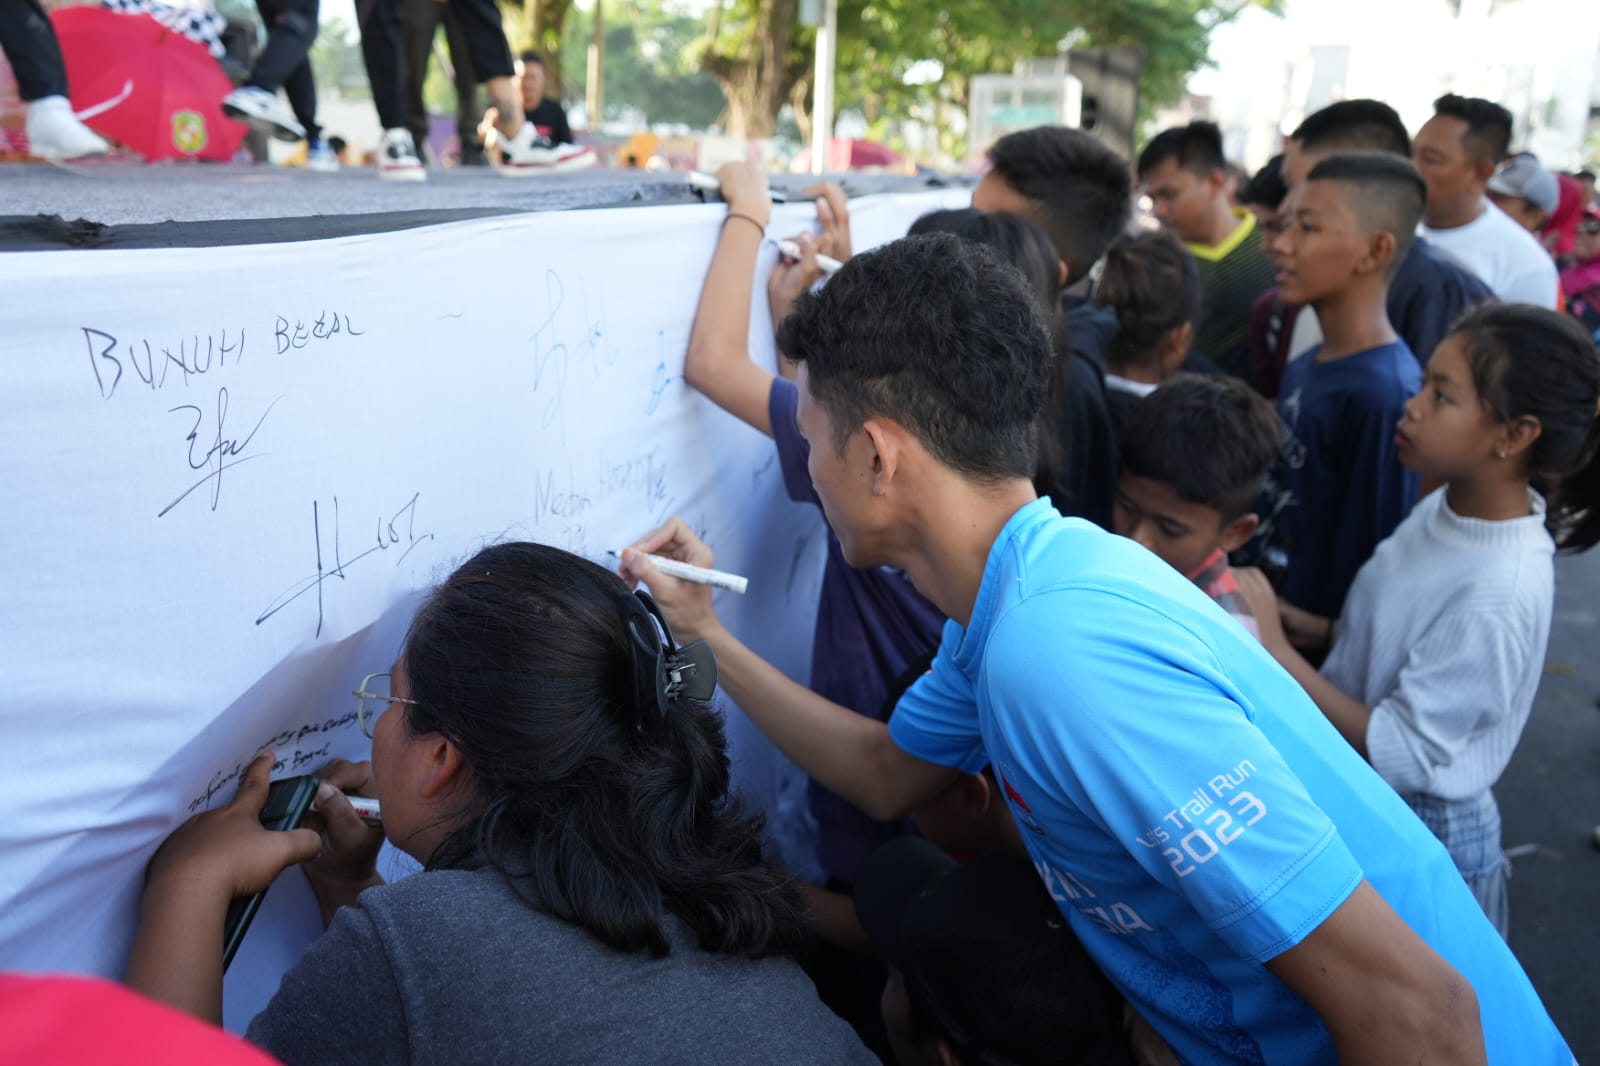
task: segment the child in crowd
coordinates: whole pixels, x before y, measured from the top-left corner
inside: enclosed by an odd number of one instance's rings
[[[1119,436],[1129,408],[1183,366],[1190,354],[1196,324],[1201,315],[1202,293],[1195,258],[1167,231],[1161,230],[1121,236],[1108,248],[1094,301],[1115,311],[1118,329],[1106,350],[1107,407]]]
[[[1555,546],[1579,552],[1600,541],[1600,432],[1595,415],[1600,393],[1600,357],[1580,326],[1555,312],[1520,304],[1476,309],[1440,346],[1428,364],[1425,388],[1408,403],[1396,437],[1406,466],[1445,485],[1428,496],[1362,568],[1337,626],[1336,639],[1320,674],[1291,646],[1264,578],[1246,571],[1240,576],[1260,615],[1264,643],[1306,689],[1330,720],[1445,844],[1497,930],[1507,932],[1509,863],[1500,846],[1500,817],[1491,789],[1506,767],[1529,715],[1543,666],[1553,607]]]
[[[1325,338],[1321,346],[1286,366],[1277,406],[1287,431],[1283,456],[1267,492],[1263,522],[1272,561],[1286,570],[1281,592],[1288,603],[1317,615],[1336,617],[1358,569],[1408,512],[1418,496],[1416,475],[1400,468],[1392,428],[1421,381],[1418,362],[1391,325],[1386,308],[1388,280],[1407,250],[1423,210],[1426,188],[1412,165],[1388,153],[1334,154],[1316,165],[1290,196],[1283,230],[1275,244],[1283,299],[1315,308]]]
[[[1178,375],[1130,408],[1121,434],[1121,472],[1114,514],[1115,531],[1142,544],[1201,588],[1254,635],[1260,635],[1253,615],[1240,593],[1226,555],[1251,539],[1260,519],[1252,512],[1267,474],[1281,449],[1282,429],[1272,405],[1239,379],[1224,376]]]
[[[250,1040],[286,1063],[595,1061],[613,1063],[874,1062],[847,1026],[824,1008],[792,956],[805,941],[806,914],[792,881],[764,859],[759,828],[728,795],[729,769],[721,719],[706,703],[716,689],[716,662],[704,645],[678,646],[653,602],[599,566],[551,546],[511,543],[485,548],[437,587],[415,617],[392,673],[370,675],[356,694],[359,725],[373,741],[371,765],[336,762],[319,773],[317,831],[268,831],[259,824],[273,758],[257,758],[229,806],[195,816],[169,837],[150,864],[126,982],[138,991],[213,1022],[221,1021],[224,916],[231,898],[263,890],[286,868],[301,862],[330,925],[247,1029]],[[374,866],[384,839],[426,867],[422,874],[385,886]],[[348,791],[381,800],[383,828],[365,826],[345,796]]]

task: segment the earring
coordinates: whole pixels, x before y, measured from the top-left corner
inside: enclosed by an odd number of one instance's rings
[[[1507,454],[1505,450],[1501,449],[1497,449],[1496,455],[1498,459],[1503,460],[1507,458]]]

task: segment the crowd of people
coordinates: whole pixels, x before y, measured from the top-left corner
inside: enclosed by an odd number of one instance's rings
[[[460,161],[467,165],[492,163],[501,174],[514,177],[568,172],[593,166],[597,158],[591,148],[574,143],[561,103],[544,96],[543,59],[534,51],[513,59],[495,0],[424,0],[404,6],[396,0],[359,0],[357,7],[362,55],[382,133],[375,166],[380,179],[405,182],[425,181],[426,170],[419,145],[426,143],[427,116],[422,101],[422,87],[436,30],[443,24],[450,42],[460,112]],[[305,144],[307,168],[318,172],[337,171],[342,163],[333,138],[325,137],[317,118],[317,89],[309,53],[318,33],[318,0],[255,0],[266,35],[243,80],[218,102],[223,113],[277,140]],[[0,8],[0,47],[16,74],[21,97],[27,104],[26,131],[31,153],[49,160],[77,159],[109,152],[110,144],[80,121],[70,105],[66,66],[57,37],[41,0],[10,0]],[[492,103],[481,120],[468,116],[476,108],[480,84]]]
[[[278,834],[259,827],[271,758],[256,761],[232,804],[186,822],[152,859],[127,984],[206,1021],[220,1019],[223,916],[230,902],[302,863],[329,927],[248,1029],[251,1042],[287,1063],[392,1061],[1058,1063],[1575,1063],[1507,942],[1509,869],[1492,789],[1515,751],[1537,690],[1553,612],[1554,555],[1600,542],[1600,212],[1587,189],[1511,152],[1512,116],[1491,101],[1446,95],[1414,136],[1383,102],[1344,100],[1306,118],[1260,175],[1232,181],[1216,127],[1202,121],[1161,133],[1131,162],[1082,131],[1046,126],[999,139],[968,207],[925,216],[905,239],[855,254],[845,194],[823,186],[817,224],[767,282],[779,367],[750,358],[748,317],[773,203],[761,168],[731,163],[718,173],[728,210],[702,290],[684,366],[685,382],[771,440],[789,497],[819,508],[829,527],[808,686],[784,676],[720,623],[709,588],[662,574],[651,554],[710,567],[713,551],[676,518],[624,551],[619,575],[550,546],[487,547],[431,593],[391,667],[357,694],[372,761],[326,767],[312,827]],[[759,827],[731,794],[722,727],[708,700],[716,683],[810,779],[823,884],[799,884],[765,857]],[[464,35],[514,144],[535,144],[486,17]],[[374,864],[384,838],[424,866],[422,874],[385,886]],[[382,829],[358,818],[346,795],[381,799]],[[825,279],[818,256],[846,261]]]

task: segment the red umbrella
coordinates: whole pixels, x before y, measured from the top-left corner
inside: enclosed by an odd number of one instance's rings
[[[231,159],[247,132],[247,125],[224,116],[220,103],[233,85],[205,47],[167,28],[148,15],[117,13],[101,7],[72,7],[50,13],[65,58],[73,108],[90,128],[139,152],[151,161],[167,158]]]

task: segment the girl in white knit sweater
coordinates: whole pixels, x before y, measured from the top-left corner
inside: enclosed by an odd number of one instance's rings
[[[1500,845],[1500,816],[1491,791],[1515,749],[1530,711],[1542,670],[1553,607],[1555,547],[1578,552],[1600,542],[1600,352],[1571,318],[1528,305],[1489,305],[1469,314],[1431,355],[1421,391],[1409,401],[1396,435],[1400,461],[1440,487],[1424,499],[1360,570],[1338,623],[1279,606],[1260,572],[1239,572],[1240,587],[1256,612],[1265,646],[1294,675],[1331,721],[1444,843],[1497,929],[1506,934],[1509,864]],[[1297,647],[1332,645],[1319,674]]]

